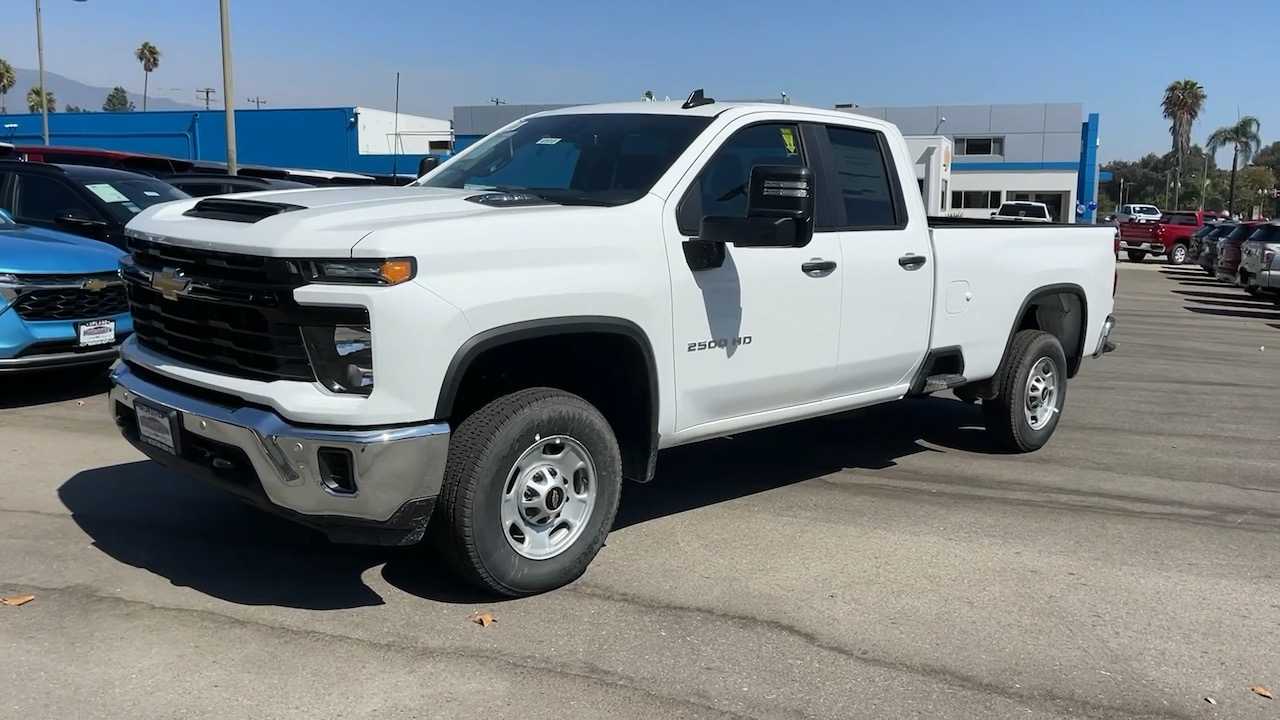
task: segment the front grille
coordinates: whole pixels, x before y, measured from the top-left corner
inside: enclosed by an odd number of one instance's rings
[[[142,273],[124,271],[135,334],[142,346],[198,367],[232,376],[265,381],[281,380],[316,381],[302,338],[300,327],[368,323],[368,312],[362,308],[320,308],[296,305],[291,290],[304,284],[292,264],[283,260],[165,245],[130,238],[129,245],[133,262]],[[185,293],[167,298],[148,281],[149,274],[177,271],[191,282]]]
[[[129,303],[124,287],[120,285],[114,285],[95,291],[74,287],[38,289],[24,291],[13,304],[15,312],[24,320],[37,321],[89,320],[123,314],[129,310]]]

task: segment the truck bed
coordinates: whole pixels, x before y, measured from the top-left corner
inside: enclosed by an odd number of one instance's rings
[[[1093,354],[1115,290],[1116,257],[1114,249],[1114,228],[1108,225],[1025,223],[990,221],[934,222],[938,218],[929,218],[935,258],[934,269],[935,289],[931,348],[960,348],[965,360],[964,375],[972,381],[993,376],[1005,350],[1008,331],[1038,296],[1072,294],[1091,299],[1100,307],[1072,309],[1072,300],[1061,305],[1069,310],[1062,321],[1074,324],[1071,336],[1079,338],[1078,347],[1065,347],[1068,356]]]

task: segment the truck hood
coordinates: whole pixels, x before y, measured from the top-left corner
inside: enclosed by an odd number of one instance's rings
[[[440,188],[374,186],[265,191],[168,202],[147,208],[129,222],[126,230],[132,235],[150,236],[180,246],[275,257],[351,257],[352,248],[369,234],[383,228],[400,227],[426,221],[487,215],[496,213],[547,212],[564,208],[555,205],[497,208],[466,200],[484,191]]]
[[[113,272],[119,268],[119,261],[123,254],[121,250],[109,244],[66,233],[22,225],[15,227],[0,228],[0,273],[27,274],[91,274]]]

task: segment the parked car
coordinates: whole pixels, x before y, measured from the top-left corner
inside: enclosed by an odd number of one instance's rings
[[[1027,201],[1008,201],[1002,203],[998,210],[991,214],[992,219],[1001,220],[1048,223],[1054,222],[1046,203]]]
[[[18,161],[0,161],[0,207],[8,208],[12,217],[21,224],[68,232],[124,248],[124,226],[143,209],[163,202],[191,197],[164,181],[148,175],[102,167],[79,165],[63,165]]]
[[[1165,212],[1155,223],[1145,219],[1121,222],[1121,245],[1131,262],[1142,262],[1148,255],[1167,257],[1171,265],[1181,265],[1186,262],[1192,234],[1204,225],[1213,216],[1198,210]]]
[[[1163,214],[1159,208],[1153,205],[1147,204],[1126,204],[1121,206],[1119,210],[1116,214],[1116,218],[1122,223],[1127,222],[1157,222]]]
[[[413,186],[290,191],[174,202],[146,210],[129,223],[131,257],[123,265],[137,327],[112,375],[109,410],[122,435],[149,457],[346,542],[409,544],[428,536],[464,579],[492,593],[523,596],[564,586],[585,572],[613,524],[623,480],[650,481],[660,449],[948,389],[980,407],[993,442],[1012,452],[1034,452],[1050,440],[1083,360],[1109,352],[1117,274],[1112,228],[1091,225],[1014,223],[929,217],[914,178],[914,158],[897,126],[871,117],[801,106],[716,103],[698,91],[684,103],[639,103],[548,111],[510,123],[417,180]]]
[[[1189,242],[1186,259],[1187,262],[1197,263],[1203,250],[1205,240],[1220,226],[1220,222],[1216,220],[1212,220],[1194,231],[1189,238]]]
[[[8,213],[0,209],[0,373],[87,366],[105,368],[115,361],[120,343],[133,331],[127,297],[119,273],[119,263],[124,254],[116,247],[68,233],[17,224]]]
[[[1219,244],[1221,239],[1233,232],[1240,224],[1234,221],[1224,221],[1215,224],[1214,228],[1201,239],[1201,249],[1197,259],[1198,264],[1211,276],[1216,277],[1216,269]]]
[[[313,186],[306,183],[287,180],[240,175],[219,175],[203,172],[167,175],[160,176],[164,181],[193,197],[204,197],[216,195],[286,189],[305,189]]]
[[[1248,220],[1241,222],[1228,234],[1221,237],[1218,243],[1215,267],[1215,276],[1219,281],[1234,285],[1238,283],[1239,277],[1238,273],[1241,260],[1241,249],[1246,240],[1250,237],[1262,221],[1258,220]]]
[[[1267,296],[1280,302],[1280,265],[1275,262],[1277,252],[1280,248],[1280,223],[1270,221],[1260,224],[1243,244],[1241,250],[1241,261],[1238,273],[1239,282],[1250,294]]]

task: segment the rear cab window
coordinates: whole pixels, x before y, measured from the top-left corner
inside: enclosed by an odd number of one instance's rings
[[[1196,226],[1200,224],[1197,214],[1192,212],[1167,212],[1162,215],[1160,223],[1177,225]]]

